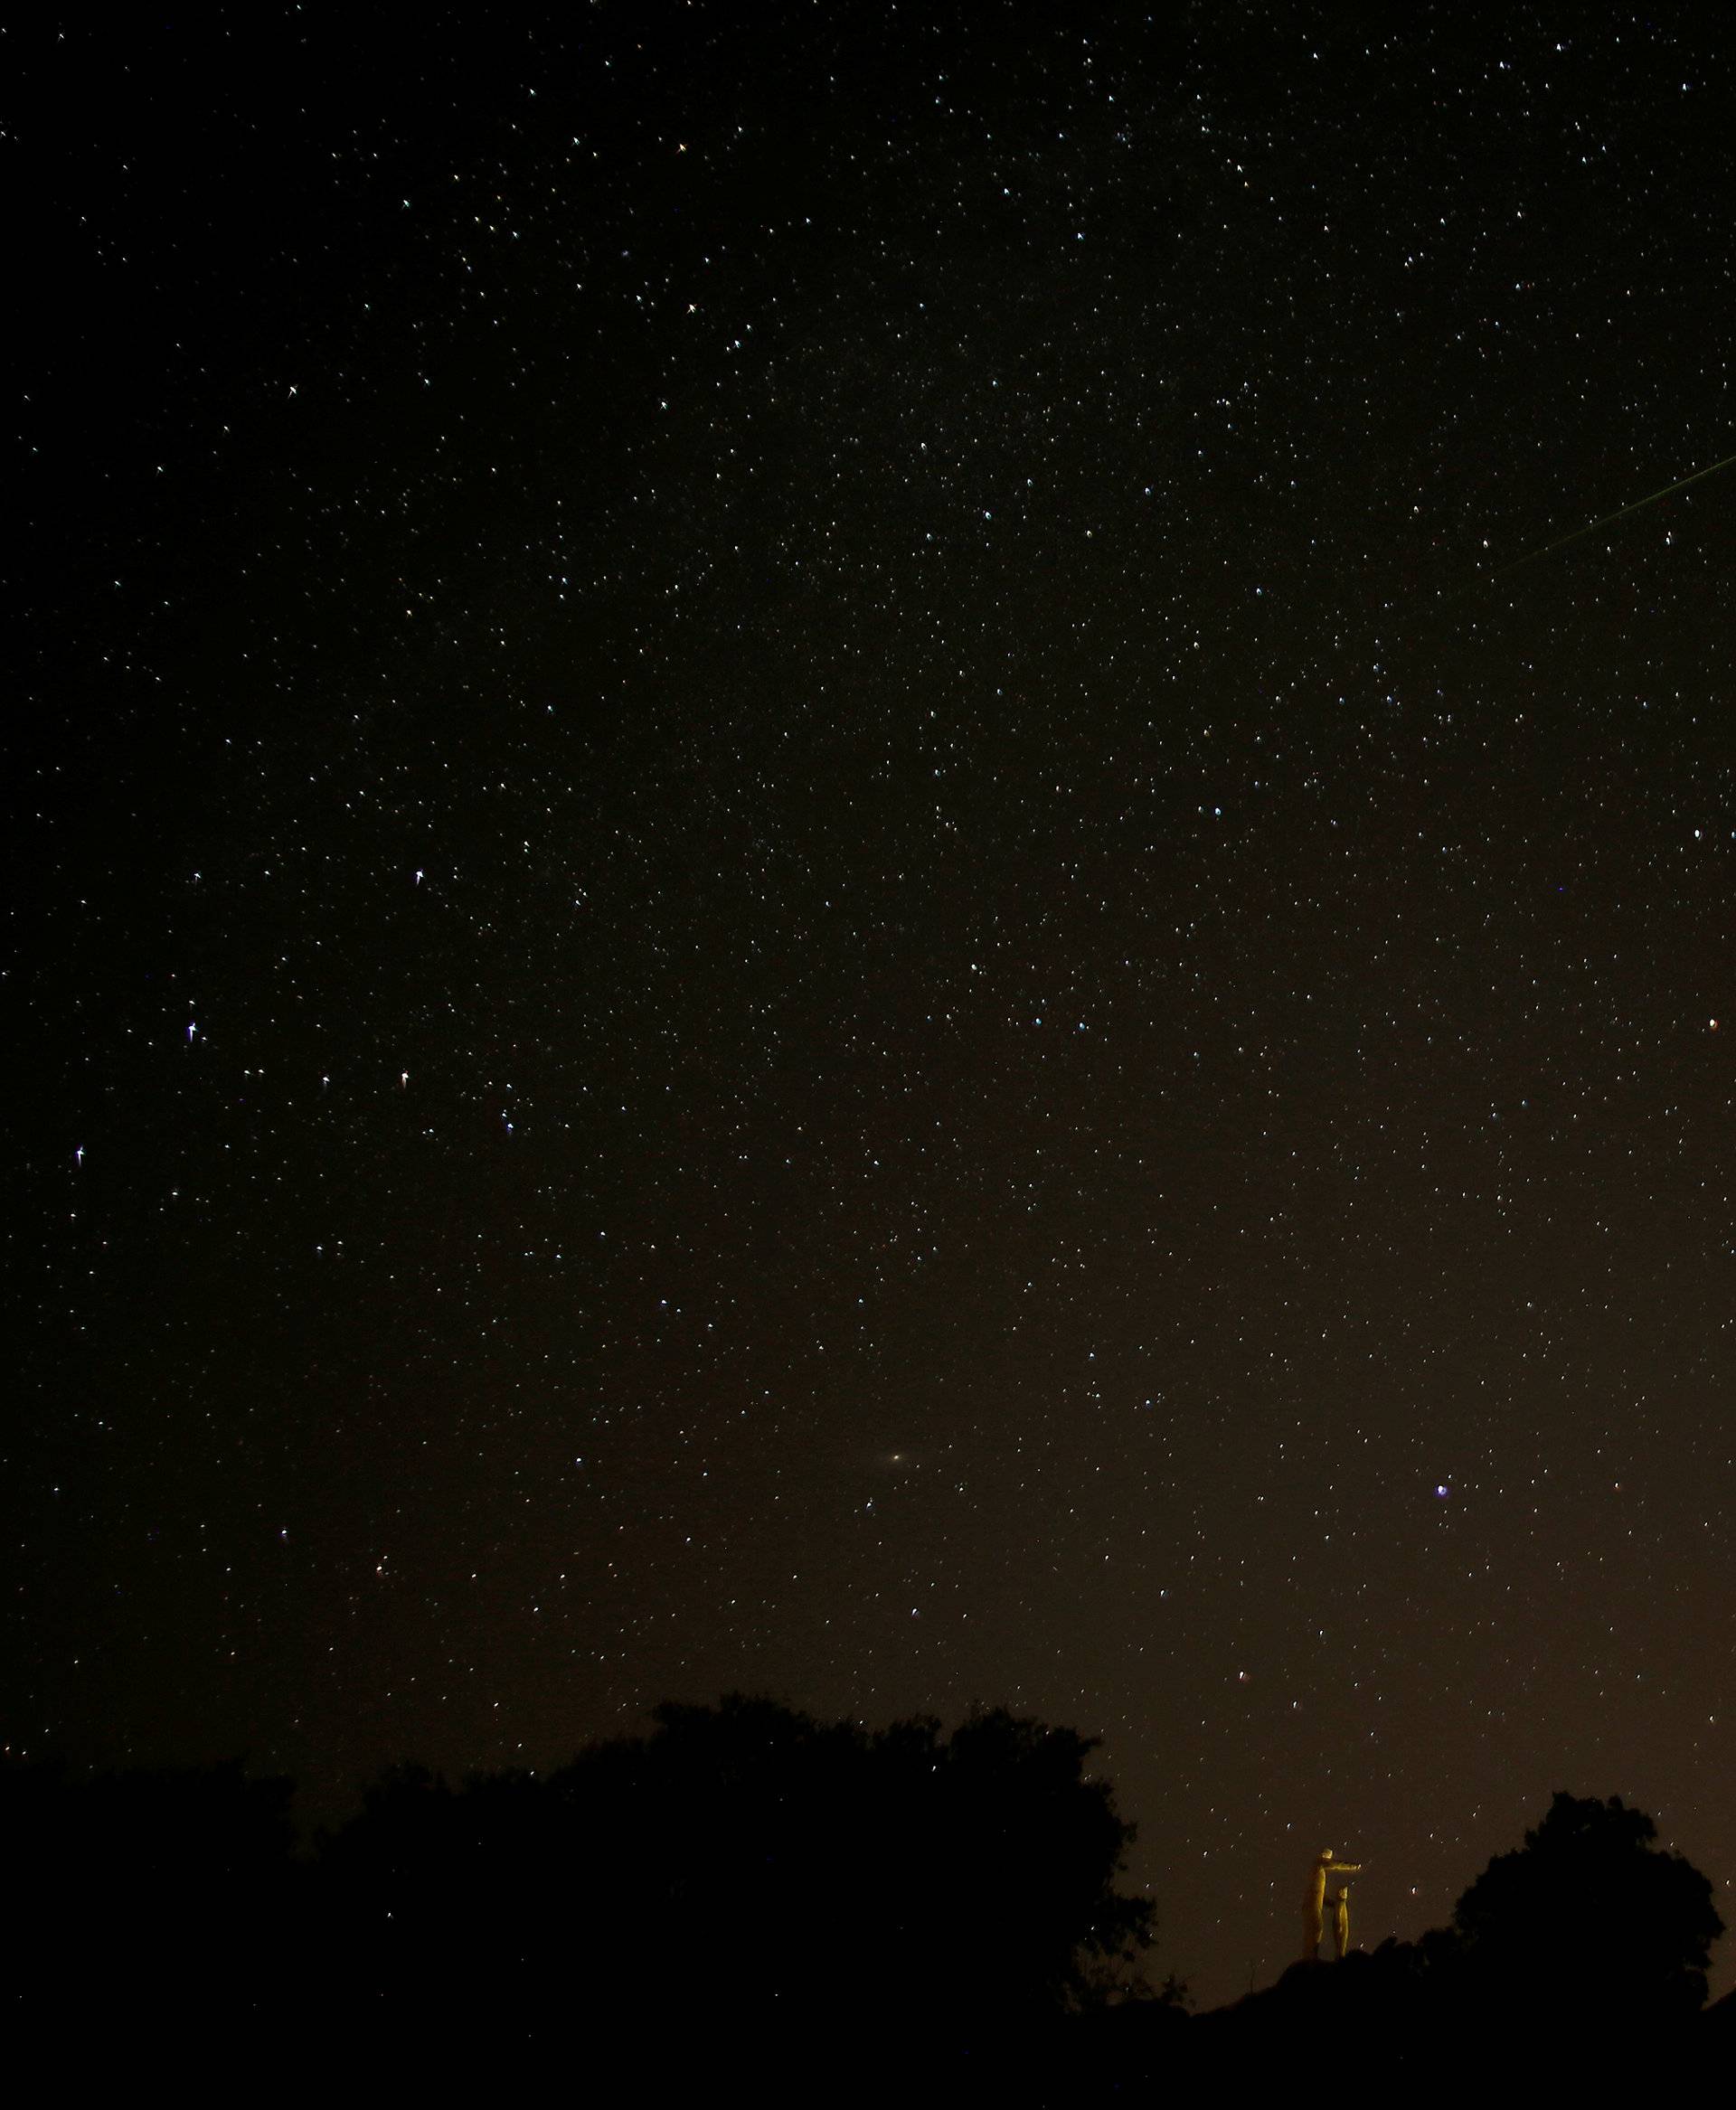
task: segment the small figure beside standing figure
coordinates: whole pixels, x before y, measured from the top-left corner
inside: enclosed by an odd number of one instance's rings
[[[1349,1887],[1347,1882],[1332,1895],[1330,1901],[1334,1908],[1334,1936],[1335,1958],[1341,1961],[1349,1950]]]
[[[1304,1960],[1317,1961],[1325,1926],[1326,1907],[1330,1903],[1333,1912],[1333,1927],[1336,1957],[1342,1959],[1349,1950],[1349,1910],[1348,1884],[1344,1883],[1328,1897],[1327,1885],[1331,1879],[1346,1879],[1361,1871],[1361,1865],[1340,1862],[1334,1849],[1322,1850],[1311,1870],[1304,1903]]]

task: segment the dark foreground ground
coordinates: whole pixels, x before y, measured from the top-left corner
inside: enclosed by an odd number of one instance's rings
[[[1227,2008],[1199,2014],[1156,2002],[1024,2026],[1012,2020],[910,2032],[894,2014],[864,2014],[842,1992],[835,2015],[747,2023],[677,1992],[631,2015],[597,2013],[575,1988],[567,2011],[533,2021],[446,1994],[440,2003],[340,1998],[314,2011],[230,1985],[216,2001],[196,1985],[156,1986],[147,2002],[93,1986],[90,1997],[12,1999],[14,2065],[51,2060],[61,2087],[172,2091],[184,2100],[304,2100],[317,2094],[389,2094],[397,2099],[589,2102],[1077,2105],[1155,2103],[1227,2090],[1304,2088],[1420,2102],[1586,2099],[1727,2103],[1736,2074],[1736,1995],[1668,2030],[1635,2028],[1629,2019],[1458,2013],[1394,2001],[1379,1957],[1354,1956],[1342,1965],[1297,1966],[1276,1985]]]

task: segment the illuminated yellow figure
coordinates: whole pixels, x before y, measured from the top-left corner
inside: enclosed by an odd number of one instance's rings
[[[1338,1863],[1334,1848],[1323,1849],[1311,1870],[1304,1901],[1304,1960],[1317,1961],[1323,1935],[1328,1879],[1347,1877],[1360,1872],[1361,1864]],[[1348,1899],[1342,1891],[1334,1896],[1335,1933],[1345,1947],[1348,1940]]]
[[[1332,1894],[1329,1901],[1333,1907],[1335,1955],[1341,1961],[1349,1951],[1349,1887],[1347,1883]]]

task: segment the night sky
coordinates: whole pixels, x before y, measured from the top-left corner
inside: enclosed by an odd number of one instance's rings
[[[389,1761],[545,1766],[677,1699],[744,1689],[871,1722],[999,1703],[1098,1734],[1163,1922],[1155,1964],[1222,2000],[1295,1954],[1307,1865],[1329,1842],[1358,1858],[1357,1938],[1419,1932],[1563,1789],[1636,1800],[1735,1906],[1736,742],[1729,722],[1736,468],[1512,570],[1528,553],[1732,453],[1733,24],[1719,6],[909,7],[837,2],[380,16],[323,8],[117,17],[7,39],[16,417],[6,761],[9,1362],[3,1741],[110,1765],[225,1757],[297,1775],[317,1817]]]

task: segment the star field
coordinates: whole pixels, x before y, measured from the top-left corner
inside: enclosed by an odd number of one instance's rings
[[[1715,11],[1455,7],[893,11],[838,6],[626,8],[365,33],[317,10],[42,36],[6,139],[34,209],[25,258],[9,785],[13,1406],[4,1742],[118,1763],[249,1752],[328,1812],[388,1761],[546,1765],[670,1699],[741,1688],[867,1720],[1003,1703],[1098,1733],[1160,1912],[1158,1967],[1222,2000],[1288,1961],[1302,1879],[1324,1840],[1355,1854],[1360,1939],[1430,1926],[1558,1789],[1630,1797],[1730,1896],[1736,1625],[1731,1068],[1736,797],[1727,700],[1735,476],[1714,476],[1530,565],[1517,559],[1731,452],[1729,33]]]

